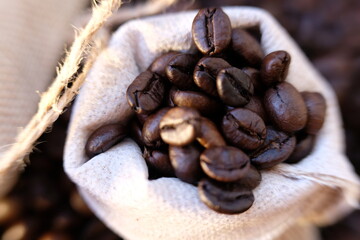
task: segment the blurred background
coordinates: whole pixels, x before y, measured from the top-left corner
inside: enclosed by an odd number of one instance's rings
[[[160,13],[166,13],[213,6],[243,5],[260,7],[269,11],[292,36],[315,66],[333,87],[338,97],[341,108],[346,137],[346,153],[359,175],[360,172],[360,96],[360,0],[339,1],[335,0],[274,0],[270,1],[262,0],[200,0],[190,1],[180,0],[174,5],[163,9]],[[12,191],[4,198],[0,200],[0,240],[23,240],[38,239],[43,240],[94,239],[120,239],[103,225],[90,211],[79,195],[75,187],[64,173],[62,166],[62,156],[67,127],[71,111],[71,106],[55,123],[50,131],[44,134],[40,139],[36,149],[30,156],[30,164],[21,175],[20,179]],[[335,224],[321,229],[321,235],[324,240],[360,240],[360,211],[356,211]],[[71,22],[76,26],[82,26],[89,17],[89,9],[91,2],[85,2],[74,15]],[[124,6],[131,10],[132,6],[146,3],[145,0],[127,1]],[[114,21],[107,29],[110,33],[122,23]],[[71,38],[63,38],[62,50],[68,42]],[[73,33],[69,23],[67,32],[71,37]],[[49,80],[49,84],[56,73],[54,64],[53,75]],[[61,60],[60,53],[56,61]]]

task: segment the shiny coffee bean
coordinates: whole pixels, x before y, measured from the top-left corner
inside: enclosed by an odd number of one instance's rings
[[[172,51],[161,55],[155,59],[149,67],[148,69],[152,72],[156,73],[161,76],[164,77],[166,77],[166,69],[167,65],[171,58],[180,53]]]
[[[305,136],[297,136],[296,139],[296,145],[294,150],[287,160],[284,162],[289,163],[296,163],[300,161],[304,158],[310,154],[313,149],[315,143],[315,139],[316,139],[314,135],[302,134]]]
[[[215,97],[218,96],[216,85],[216,78],[218,74],[222,69],[231,67],[231,66],[228,62],[221,58],[205,57],[204,56],[197,64],[195,68],[193,77],[194,79],[195,84],[202,90],[206,93],[210,95]]]
[[[200,165],[200,161],[199,159],[201,151],[193,144],[180,147],[176,146],[169,146],[169,153],[171,164],[175,172],[175,175],[181,180],[191,184],[196,184],[203,175]]]
[[[146,148],[144,150],[143,156],[147,164],[150,169],[148,170],[153,170],[160,174],[161,176],[170,177],[174,176],[174,170],[170,162],[170,159],[168,154],[163,151]]]
[[[181,54],[181,53],[172,57],[168,63],[167,67],[166,68],[166,74],[169,81],[177,87],[182,90],[189,90],[197,88],[193,80],[193,72],[198,59],[193,55],[191,54]]]
[[[272,88],[269,88],[265,93],[264,100],[264,106],[268,116],[273,123],[281,130],[287,132],[293,132],[298,131],[304,128],[306,124],[307,120],[307,109],[304,101],[301,95],[295,87],[289,83],[285,82],[279,84]]]
[[[195,109],[184,107],[176,107],[169,110],[160,121],[160,134],[163,141],[171,145],[178,146],[183,146],[191,143],[196,138],[199,127],[199,123],[200,115]]]
[[[142,129],[142,138],[146,146],[151,147],[159,148],[160,146],[164,144],[161,138],[159,124],[160,126],[160,121],[162,118],[170,108],[162,108],[155,113],[149,116],[145,122]]]
[[[228,112],[223,118],[221,126],[226,139],[233,145],[241,149],[253,150],[259,147],[264,141],[266,137],[266,128],[265,124],[261,118],[255,113],[247,109],[240,108],[236,108]]]
[[[301,94],[305,102],[307,108],[308,116],[307,122],[305,128],[306,132],[310,134],[315,134],[320,130],[323,125],[325,119],[326,111],[326,101],[322,94],[321,94],[317,92],[301,92]]]
[[[286,80],[291,59],[290,54],[285,51],[275,51],[265,56],[263,60],[260,73],[261,73],[261,78],[264,84],[270,86],[270,85],[274,85],[282,82]]]
[[[192,34],[195,44],[200,51],[204,54],[212,55],[221,53],[225,49],[227,48],[231,41],[231,23],[229,17],[219,8],[208,8],[204,9],[201,9],[195,17],[192,24]]]
[[[145,145],[142,135],[142,127],[138,120],[136,119],[132,119],[129,124],[129,133],[131,138],[137,143],[140,148],[143,148]]]
[[[249,157],[239,149],[229,146],[222,146],[220,147],[215,147],[206,149],[200,156],[200,164],[205,174],[212,178],[218,181],[225,182],[229,182],[236,181],[244,177],[249,169],[250,165]]]
[[[244,108],[252,111],[261,117],[265,123],[267,120],[266,112],[265,110],[262,102],[260,98],[261,97],[256,96],[252,96],[249,102],[244,106],[242,107]]]
[[[199,182],[198,188],[200,200],[204,203],[210,208],[220,213],[231,214],[235,214],[244,212],[251,207],[255,199],[253,194],[251,190],[241,185],[236,182],[230,183],[221,183],[205,178]]]
[[[257,93],[262,94],[264,91],[265,90],[263,85],[260,79],[260,71],[254,68],[249,67],[245,67],[241,69],[244,73],[248,75],[254,87],[254,92]]]
[[[247,189],[251,190],[256,188],[261,182],[262,179],[260,171],[255,168],[251,163],[250,166],[250,167],[245,176],[238,181],[237,180],[237,184],[242,186]]]
[[[117,123],[115,124],[110,124],[102,126],[97,129],[91,134],[86,143],[85,148],[86,155],[90,158],[91,158],[97,155],[106,151],[117,143],[124,139],[127,134],[127,128],[121,124]]]
[[[224,69],[220,71],[216,79],[216,84],[218,93],[222,101],[226,104],[230,106],[238,107],[243,106],[249,102],[251,97],[254,93],[254,89],[251,81],[249,77],[244,72],[237,68],[232,67],[230,68]]]
[[[267,135],[265,141],[262,146],[261,146],[252,153],[250,155],[251,159],[251,163],[258,169],[267,169],[272,167],[286,160],[292,153],[295,147],[296,142],[296,138],[294,136],[290,136],[283,132],[276,130],[272,127],[268,127],[267,131]]]
[[[236,28],[232,30],[232,48],[235,53],[240,56],[251,66],[259,67],[261,64],[264,54],[260,44],[254,37],[245,30],[241,28]]]
[[[193,108],[200,112],[203,115],[207,115],[205,116],[217,114],[221,111],[223,107],[221,103],[215,99],[211,98],[205,94],[200,92],[190,91],[182,91],[176,90],[171,92],[172,96],[171,97],[173,102],[176,106]]]
[[[220,146],[224,146],[227,144],[226,143],[216,126],[213,122],[206,118],[202,117],[200,121],[200,126],[198,134],[197,140],[203,147],[208,148]]]
[[[130,106],[136,113],[141,114],[148,114],[152,112],[158,108],[162,102],[165,94],[165,83],[163,79],[158,75],[149,71],[145,71],[138,76],[129,86],[126,94],[127,100]]]

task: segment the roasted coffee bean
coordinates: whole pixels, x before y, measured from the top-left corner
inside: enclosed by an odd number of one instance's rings
[[[289,83],[285,82],[279,84],[272,88],[270,88],[265,92],[264,101],[264,106],[268,116],[273,123],[281,130],[287,132],[293,132],[298,131],[304,128],[306,124],[307,120],[307,109],[304,101],[301,95],[295,87]]]
[[[216,87],[216,78],[218,74],[222,69],[231,67],[231,66],[228,62],[221,58],[205,57],[204,56],[197,64],[194,71],[194,76],[193,76],[195,84],[202,90],[208,94],[216,97],[218,95]]]
[[[250,167],[245,176],[238,181],[237,180],[238,185],[242,186],[246,189],[247,189],[251,190],[256,188],[261,182],[261,178],[262,179],[260,171],[259,171],[251,164],[250,163]]]
[[[264,122],[268,121],[267,120],[267,118],[265,110],[263,104],[261,100],[258,96],[252,96],[249,102],[244,106],[242,107],[244,108],[252,111],[261,117]]]
[[[239,149],[229,146],[220,146],[206,149],[200,156],[200,164],[205,174],[214,179],[218,181],[225,182],[229,182],[236,181],[244,177],[249,169],[250,165],[249,157]]]
[[[152,114],[135,114],[136,117],[138,121],[141,125],[141,126],[145,123],[146,119]]]
[[[148,170],[154,170],[162,176],[169,177],[175,176],[174,175],[174,170],[170,162],[170,159],[168,154],[163,151],[150,149],[145,147],[144,151],[143,156],[146,162],[150,169]]]
[[[169,153],[171,164],[174,170],[177,177],[183,181],[193,184],[197,184],[197,183],[203,175],[200,165],[200,161],[199,159],[201,151],[193,144],[184,146],[180,147],[176,146],[169,146]]]
[[[244,72],[237,68],[232,67],[230,68],[224,69],[220,71],[216,79],[216,84],[218,93],[222,101],[226,104],[231,106],[238,107],[243,106],[249,102],[251,97],[254,93],[254,89],[251,81],[249,77]]]
[[[282,82],[286,80],[291,59],[290,54],[285,51],[275,51],[265,56],[262,63],[260,72],[261,74],[261,79],[265,85],[274,85]]]
[[[142,135],[142,127],[138,120],[136,119],[132,119],[132,121],[130,121],[129,128],[129,133],[131,138],[138,144],[140,148],[143,148],[145,145]]]
[[[200,199],[204,203],[210,208],[220,213],[231,214],[241,213],[244,212],[251,207],[255,199],[251,190],[236,182],[230,183],[221,183],[205,178],[199,182],[198,188]]]
[[[226,143],[219,131],[214,123],[206,118],[202,117],[200,121],[200,127],[198,135],[197,140],[203,147],[208,148],[219,146],[224,146],[227,144]]]
[[[310,134],[315,134],[320,130],[323,125],[325,119],[326,111],[326,103],[325,99],[322,94],[321,94],[317,92],[302,92],[301,94],[305,102],[307,108],[308,116],[307,122],[305,128],[306,132]]]
[[[267,127],[267,135],[263,145],[258,148],[252,153],[250,155],[251,159],[251,163],[257,167],[257,169],[267,169],[272,167],[282,162],[288,158],[292,153],[295,147],[296,142],[296,138],[294,136],[290,136],[283,132],[276,130],[271,127]]]
[[[193,108],[200,112],[202,114],[207,116],[217,114],[223,109],[223,107],[220,102],[212,98],[211,98],[205,94],[200,92],[190,91],[182,91],[176,90],[171,92],[172,96],[171,97],[173,102],[176,106]]]
[[[212,55],[221,53],[225,49],[227,48],[230,43],[231,39],[231,23],[229,17],[219,8],[207,8],[205,9],[201,9],[195,17],[192,24],[192,33],[193,39],[198,49],[204,54]]]
[[[170,59],[166,68],[166,74],[169,81],[177,87],[182,90],[189,90],[197,88],[193,80],[193,75],[194,69],[198,59],[193,55],[191,54],[177,54]]]
[[[97,155],[106,151],[117,143],[124,139],[127,134],[127,128],[121,124],[117,123],[115,124],[110,124],[102,126],[97,129],[91,134],[86,143],[85,148],[86,155],[90,158],[91,158]]]
[[[236,28],[232,30],[232,47],[233,51],[241,57],[251,66],[259,67],[261,64],[264,54],[260,44],[254,37],[245,30],[241,28]]]
[[[149,67],[148,69],[152,72],[156,73],[161,76],[164,77],[166,77],[166,69],[167,65],[171,58],[180,53],[172,51],[161,55],[155,59]]]
[[[0,223],[1,225],[8,224],[12,223],[12,222],[20,217],[22,210],[22,203],[20,198],[12,196],[11,198],[11,196],[0,199]]]
[[[261,118],[255,113],[247,109],[240,108],[236,108],[228,112],[223,118],[222,125],[222,129],[226,139],[233,145],[239,148],[244,149],[252,150],[257,148],[263,143],[266,136],[266,128],[265,124]]]
[[[159,125],[162,118],[170,108],[162,108],[155,113],[149,116],[145,122],[142,129],[142,138],[146,146],[158,148],[162,145],[164,144],[161,138]]]
[[[256,93],[263,94],[263,93],[265,89],[260,79],[260,71],[254,68],[249,67],[245,67],[241,69],[244,73],[248,75],[254,87],[254,92]]]
[[[294,150],[287,160],[284,162],[289,163],[296,163],[300,161],[304,158],[310,154],[314,146],[315,142],[315,137],[314,135],[302,134],[305,136],[296,137],[296,145]]]
[[[199,127],[199,123],[200,115],[195,109],[184,107],[176,107],[169,110],[160,121],[160,134],[163,141],[171,145],[178,146],[183,146],[188,144],[195,140]]]
[[[158,108],[162,102],[165,92],[165,83],[163,79],[158,75],[149,71],[145,71],[138,76],[129,86],[126,94],[127,100],[130,106],[136,113],[141,114],[148,114],[152,112]]]

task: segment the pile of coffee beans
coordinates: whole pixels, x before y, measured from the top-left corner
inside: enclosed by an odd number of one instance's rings
[[[169,52],[160,56],[130,84],[127,90],[127,100],[136,115],[131,122],[106,125],[99,128],[89,137],[85,150],[89,158],[105,151],[129,134],[143,150],[143,155],[148,166],[150,178],[167,177],[177,177],[183,181],[198,186],[200,199],[209,207],[217,212],[230,214],[241,213],[250,208],[254,201],[252,190],[258,186],[261,180],[260,170],[271,168],[282,162],[297,163],[311,152],[317,134],[324,122],[326,107],[325,98],[318,92],[300,92],[291,84],[285,81],[292,57],[285,51],[275,51],[265,56],[260,44],[261,36],[257,28],[238,28],[232,29],[229,17],[219,8],[207,8],[199,11],[194,19],[192,27],[192,36],[197,49],[186,52]]]

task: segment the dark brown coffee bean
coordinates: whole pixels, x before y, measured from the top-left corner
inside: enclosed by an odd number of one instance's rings
[[[135,118],[131,120],[129,124],[129,133],[131,138],[138,144],[140,148],[143,148],[145,145],[142,135],[142,127],[138,120]]]
[[[274,124],[281,130],[287,132],[293,132],[298,131],[304,128],[307,121],[307,109],[304,101],[301,95],[295,87],[289,83],[284,82],[279,84],[272,88],[270,88],[265,92],[264,101],[264,105],[267,115]]]
[[[261,117],[264,122],[268,121],[267,120],[267,118],[265,110],[263,104],[261,100],[258,96],[252,96],[249,102],[244,106],[242,107],[244,108],[252,111]]]
[[[2,225],[11,223],[20,217],[22,210],[22,205],[21,198],[12,196],[11,196],[0,199],[0,224]]]
[[[193,80],[193,75],[194,69],[198,59],[193,55],[191,54],[177,54],[170,59],[166,68],[166,74],[169,81],[177,87],[182,90],[189,90],[197,88]]]
[[[222,58],[204,57],[197,64],[194,71],[194,76],[193,76],[195,84],[202,90],[208,94],[216,97],[218,95],[216,87],[216,78],[218,74],[222,69],[231,67],[231,65],[223,59]]]
[[[160,134],[163,141],[171,145],[178,146],[184,146],[191,143],[196,138],[199,127],[199,123],[200,115],[195,109],[184,107],[176,107],[169,110],[160,121]]]
[[[294,136],[290,136],[283,132],[275,130],[274,128],[269,127],[267,130],[267,135],[265,141],[262,146],[261,146],[252,153],[250,155],[251,159],[251,163],[259,169],[267,169],[272,167],[286,160],[290,156],[293,151],[295,147],[296,142],[296,138]]]
[[[164,77],[166,77],[166,69],[167,65],[171,58],[180,53],[172,51],[161,55],[155,59],[149,67],[148,69],[152,72],[156,73],[161,76]]]
[[[254,68],[249,67],[245,67],[241,69],[244,73],[248,75],[254,87],[254,92],[257,93],[261,94],[263,93],[265,89],[263,84],[262,83],[260,79],[260,71]]]
[[[147,164],[150,169],[148,170],[154,170],[162,176],[169,177],[175,176],[174,175],[174,170],[170,162],[170,159],[168,154],[164,152],[159,150],[155,150],[147,148],[145,148],[144,151],[143,156]]]
[[[200,156],[200,164],[205,174],[212,178],[218,181],[225,182],[229,182],[236,181],[244,177],[249,169],[250,165],[249,157],[239,149],[229,146],[222,146],[220,147],[215,147],[206,149]]]
[[[232,48],[234,52],[240,56],[251,66],[255,66],[257,67],[261,65],[262,60],[264,56],[264,54],[260,44],[253,36],[246,31],[241,28],[236,28],[232,30]]]
[[[232,67],[230,68],[224,69],[220,71],[216,79],[217,90],[220,97],[222,101],[226,104],[231,106],[238,107],[243,106],[249,102],[251,97],[254,93],[254,89],[251,81],[249,77],[244,72],[237,68]]]
[[[238,185],[242,186],[246,189],[247,189],[251,190],[256,188],[261,182],[262,179],[260,171],[259,171],[251,164],[250,163],[250,167],[245,176],[238,181],[237,182]]]
[[[202,202],[204,203],[210,208],[220,213],[231,214],[241,213],[249,209],[252,205],[255,200],[251,190],[246,188],[240,184],[234,183],[221,183],[208,179],[204,179],[200,181],[198,186],[199,196]]]
[[[237,108],[232,110],[225,115],[222,122],[222,129],[226,139],[233,145],[239,148],[244,149],[252,150],[257,148],[263,143],[266,136],[266,128],[265,124],[261,118],[255,113],[247,109]]]
[[[208,148],[220,146],[224,146],[227,144],[226,143],[216,126],[213,122],[206,118],[202,117],[200,121],[200,127],[198,135],[197,140],[203,147]]]
[[[149,71],[145,71],[138,76],[129,86],[126,94],[127,100],[130,106],[136,113],[141,114],[148,114],[152,112],[158,108],[162,102],[165,94],[165,83],[163,79],[158,75]]]
[[[117,123],[115,124],[110,124],[102,126],[97,129],[91,134],[86,143],[85,148],[86,155],[90,158],[91,158],[97,155],[106,151],[117,143],[124,139],[127,134],[127,128],[121,124]]]
[[[274,85],[282,82],[286,80],[291,59],[290,54],[285,51],[275,51],[265,56],[263,60],[260,73],[261,73],[261,78],[264,84],[269,85]]]
[[[207,8],[205,9],[201,9],[195,17],[192,24],[192,33],[193,39],[198,49],[204,54],[212,55],[221,53],[225,49],[227,48],[230,43],[231,39],[231,23],[229,17],[219,8]]]
[[[217,114],[222,110],[223,106],[216,100],[211,98],[205,94],[203,93],[192,91],[182,91],[176,90],[171,92],[172,96],[171,97],[173,102],[176,106],[193,108],[200,112],[202,114],[207,116]]]
[[[315,136],[313,135],[309,135],[305,133],[306,134],[302,133],[304,134],[300,134],[300,137],[297,133],[296,141],[296,145],[294,150],[287,160],[284,162],[289,163],[296,163],[300,161],[304,158],[310,154],[314,146],[315,142]]]
[[[171,164],[175,172],[175,175],[181,180],[192,184],[196,184],[203,175],[200,165],[200,161],[199,159],[201,151],[193,144],[180,147],[174,146],[169,145],[169,153]]]
[[[146,119],[152,114],[135,114],[136,117],[138,121],[141,125],[141,126],[145,123]]]
[[[161,138],[159,124],[160,126],[160,121],[162,118],[170,108],[162,108],[155,113],[149,116],[145,122],[142,129],[142,138],[146,146],[158,148],[162,145],[164,144]]]
[[[305,128],[306,132],[310,134],[315,134],[320,130],[323,125],[325,119],[326,111],[326,103],[325,99],[322,94],[321,94],[317,92],[302,92],[301,94],[305,102],[307,108],[308,116],[307,122]]]

